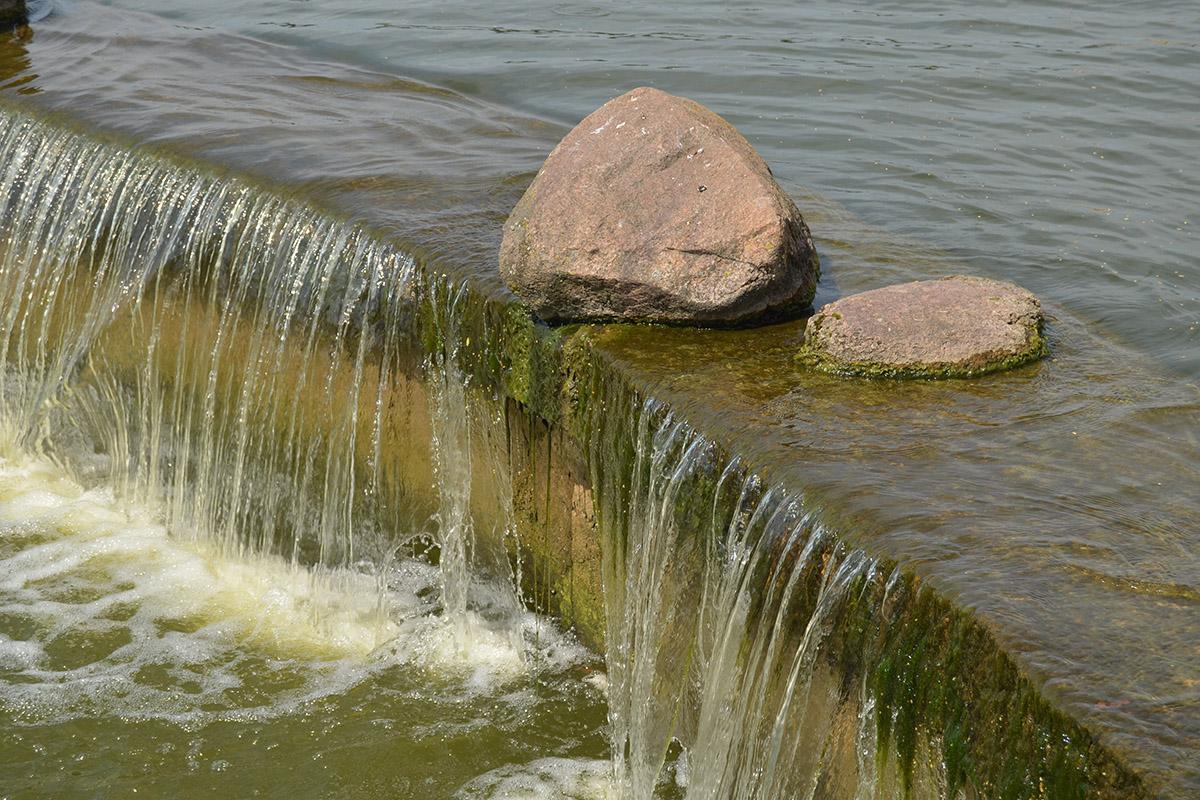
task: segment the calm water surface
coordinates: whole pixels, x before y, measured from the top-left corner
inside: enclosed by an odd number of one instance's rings
[[[627,88],[646,83],[695,98],[728,117],[760,150],[814,227],[825,269],[818,301],[912,277],[964,271],[1014,280],[1038,292],[1048,304],[1056,359],[1007,376],[945,384],[853,386],[787,368],[798,327],[722,335],[612,328],[603,339],[615,355],[777,474],[806,484],[839,522],[885,552],[906,558],[953,595],[979,610],[1047,690],[1179,798],[1200,793],[1200,398],[1200,266],[1197,255],[1200,82],[1200,6],[1191,1],[1126,4],[750,4],[427,3],[396,8],[381,2],[164,3],[149,13],[141,3],[63,3],[27,37],[0,43],[0,84],[9,97],[260,176],[374,225],[425,255],[502,293],[494,270],[501,222],[550,148],[580,117]]]
[[[728,117],[758,147],[788,190],[834,199],[868,222],[946,252],[956,268],[1020,281],[1193,381],[1200,371],[1200,279],[1195,234],[1200,193],[1191,173],[1199,148],[1193,127],[1200,110],[1200,7],[1185,0],[1103,6],[1082,3],[922,4],[664,3],[646,6],[579,3],[410,3],[401,8],[375,1],[163,3],[113,3],[122,9],[153,10],[168,23],[133,14],[104,12],[89,3],[60,2],[29,44],[43,90],[72,94],[73,109],[103,99],[156,108],[157,120],[123,118],[122,124],[154,131],[154,138],[209,135],[287,125],[301,128],[290,136],[322,154],[293,152],[289,180],[306,170],[327,180],[387,182],[386,215],[414,204],[402,194],[436,195],[439,213],[507,212],[510,181],[522,183],[566,129],[603,101],[634,85],[649,84],[693,97]],[[289,155],[256,153],[254,142],[206,142],[204,150],[231,149],[266,171]],[[394,78],[421,78],[456,93],[414,100]],[[824,298],[838,294],[840,282],[873,285],[877,280],[827,270]],[[477,270],[491,271],[490,250],[481,246]],[[492,245],[496,230],[490,223],[481,235]]]

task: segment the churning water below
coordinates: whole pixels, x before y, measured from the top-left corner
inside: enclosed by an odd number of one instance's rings
[[[478,621],[460,626],[440,608],[440,576],[429,563],[405,558],[382,570],[310,570],[270,555],[231,559],[166,529],[154,510],[118,501],[108,487],[83,488],[57,466],[8,448],[0,462],[0,751],[5,797],[144,795],[182,797],[325,796],[350,797],[604,797],[608,790],[603,685],[595,657],[532,613],[521,618],[516,637]]]

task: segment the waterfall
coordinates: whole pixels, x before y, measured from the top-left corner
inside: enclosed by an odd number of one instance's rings
[[[157,508],[175,535],[201,537],[229,557],[272,552],[313,570],[384,564],[423,524],[421,499],[412,496],[410,453],[397,452],[397,432],[419,431],[410,418],[421,397],[411,389],[421,373],[415,318],[422,291],[413,259],[356,226],[244,182],[97,142],[14,112],[0,116],[0,344],[8,358],[0,379],[0,423],[6,445],[52,459],[86,482],[110,482],[126,500]],[[437,522],[446,615],[461,624],[467,614],[473,532],[469,506],[472,478],[467,381],[458,366],[454,301],[437,312],[445,349],[424,361],[438,497]]]
[[[514,535],[511,483],[507,468],[507,443],[494,440],[500,421],[490,418],[489,410],[498,398],[471,391],[469,377],[460,364],[462,347],[469,345],[460,329],[462,308],[469,292],[465,284],[448,283],[431,288],[434,296],[431,317],[436,345],[424,356],[424,379],[431,397],[432,451],[438,494],[438,540],[445,612],[454,625],[456,646],[464,652],[481,626],[501,630],[510,638],[513,649],[521,653],[521,634],[517,617],[522,613],[518,574],[491,575],[494,580],[479,582],[480,573],[509,566],[504,552],[477,552],[489,549],[475,534],[471,500],[485,493],[476,487],[475,459],[483,456],[496,496],[489,498],[498,512],[499,531],[491,531],[486,541],[502,544],[506,536]],[[487,591],[484,586],[499,587],[500,591]]]
[[[1120,786],[1126,777],[1086,734],[1046,703],[982,624],[893,564],[871,558],[825,524],[810,497],[770,482],[591,350],[586,331],[537,329],[519,307],[486,308],[472,287],[435,275],[371,231],[248,182],[50,126],[21,112],[0,112],[0,395],[0,460],[13,470],[69,476],[73,487],[112,486],[117,498],[150,511],[172,540],[194,538],[227,561],[270,555],[315,581],[334,574],[373,575],[382,598],[387,564],[411,552],[438,553],[441,609],[422,592],[414,605],[460,656],[480,641],[522,666],[541,624],[522,606],[519,520],[543,539],[527,550],[541,607],[586,605],[603,595],[613,780],[621,797],[757,798],[1076,797],[1087,786]]]
[[[605,540],[605,587],[609,625],[607,654],[614,774],[623,798],[649,798],[672,778],[690,799],[851,796],[861,798],[906,797],[915,783],[925,788],[918,796],[947,796],[937,765],[905,782],[878,743],[874,689],[864,676],[849,686],[834,667],[845,654],[846,626],[862,634],[885,625],[888,596],[899,574],[831,537],[797,497],[767,486],[737,459],[724,459],[704,437],[653,398],[623,407],[619,389],[600,404],[609,412],[622,407],[622,422],[593,426],[593,475],[600,489],[600,518]],[[626,487],[607,478],[622,460],[632,465],[632,479]],[[685,752],[671,768],[663,768],[680,742]]]
[[[63,446],[82,437],[101,443],[110,479],[140,499],[161,502],[173,529],[207,532],[228,552],[276,548],[275,535],[285,532],[292,555],[323,564],[355,562],[355,529],[371,517],[357,512],[380,496],[375,452],[366,471],[356,468],[356,454],[378,450],[387,379],[413,268],[411,258],[380,246],[365,234],[297,203],[265,194],[237,180],[221,179],[45,128],[32,120],[8,114],[0,127],[0,196],[5,240],[0,262],[0,309],[8,367],[0,378],[3,417],[13,443],[85,469],[88,456]]]

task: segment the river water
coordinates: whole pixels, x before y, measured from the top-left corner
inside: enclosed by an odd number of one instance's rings
[[[1011,378],[937,387],[844,389],[823,378],[795,380],[765,354],[793,346],[794,330],[690,336],[613,330],[609,344],[627,363],[687,405],[693,385],[721,384],[717,423],[780,474],[797,475],[883,547],[922,566],[951,593],[984,613],[1064,703],[1096,724],[1181,794],[1200,785],[1194,754],[1200,742],[1200,562],[1197,556],[1200,291],[1196,120],[1200,114],[1200,7],[1192,2],[1007,4],[747,4],[431,3],[333,2],[160,2],[150,14],[141,3],[62,2],[24,38],[0,40],[0,85],[10,98],[258,176],[372,225],[419,254],[500,293],[494,267],[501,222],[550,148],[580,118],[610,97],[643,83],[695,98],[730,119],[760,151],[809,219],[823,259],[818,303],[901,279],[960,271],[1017,281],[1045,298],[1061,367],[1041,365]],[[504,731],[496,715],[524,716],[519,754],[501,733],[478,748],[469,722],[434,737],[465,761],[420,793],[387,748],[410,734],[364,719],[355,697],[415,693],[412,662],[307,630],[266,641],[246,633],[265,626],[261,600],[233,606],[208,584],[190,601],[203,623],[179,635],[205,659],[231,665],[216,681],[307,646],[319,655],[259,704],[176,709],[176,695],[150,694],[136,712],[109,697],[99,715],[29,717],[49,738],[10,740],[32,766],[53,740],[62,775],[70,775],[79,737],[109,737],[130,770],[230,776],[254,762],[243,788],[267,779],[254,748],[285,741],[339,754],[337,776],[305,761],[294,785],[354,786],[358,746],[395,771],[396,794],[447,796],[480,776],[540,783],[511,765],[527,765],[548,786],[595,784],[605,751],[603,698],[584,654],[471,689],[471,679],[448,669],[446,691],[395,711],[393,719],[460,693],[469,699],[454,712]],[[98,630],[97,660],[55,668],[87,671],[178,612],[160,581],[187,581],[201,564],[239,586],[286,581],[281,565],[241,565],[167,543],[152,510],[118,510],[102,489],[78,487],[35,457],[15,450],[4,463],[13,527],[31,531],[9,558],[41,559],[60,536],[131,538],[158,554],[164,572],[126,590],[119,567],[101,596],[133,592],[132,622],[110,622],[98,605],[83,630]],[[48,610],[62,587],[91,579],[76,565],[47,563],[47,595],[4,599]],[[423,567],[415,561],[384,582],[398,609],[420,602]],[[167,751],[152,757],[110,729],[152,717]],[[9,656],[18,675],[54,644],[49,634]],[[65,530],[59,519],[80,502],[100,521]],[[341,751],[315,727],[319,716],[346,735]],[[354,603],[331,589],[322,601],[355,616]],[[521,692],[545,692],[548,700],[522,707]],[[298,587],[282,604],[315,603]]]

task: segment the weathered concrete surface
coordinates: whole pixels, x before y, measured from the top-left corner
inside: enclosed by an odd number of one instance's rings
[[[852,295],[823,307],[808,323],[801,358],[811,366],[828,372],[875,377],[966,377],[1014,367],[1043,356],[1046,347],[1042,335],[1043,318],[1040,303],[1033,294],[1011,283],[970,276],[954,276],[946,278],[906,283]]]
[[[810,306],[820,268],[811,237],[798,209],[775,181],[766,163],[731,125],[701,104],[651,88],[639,88],[606,103],[572,130],[552,152],[506,223],[500,256],[501,272],[508,286],[548,322],[623,320],[682,324],[737,325],[793,314]]]
[[[7,28],[24,24],[28,21],[25,0],[0,0],[0,28]]]

